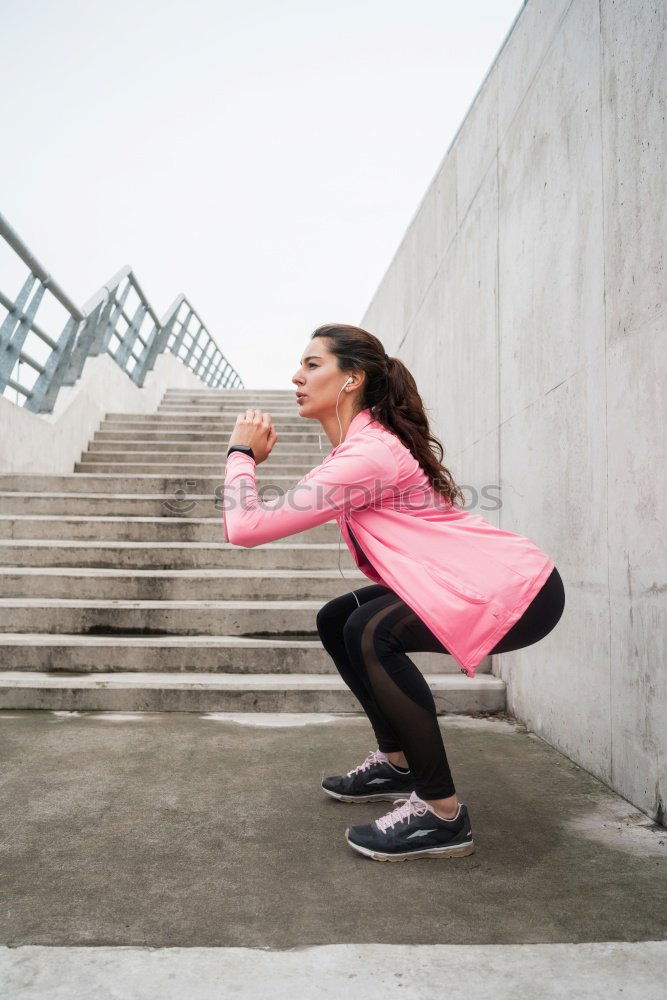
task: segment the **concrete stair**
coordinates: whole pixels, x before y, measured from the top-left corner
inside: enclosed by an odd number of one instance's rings
[[[320,452],[316,424],[299,418],[292,392],[168,390],[155,414],[108,414],[71,475],[0,475],[0,708],[75,710],[360,712],[359,706],[321,645],[315,623],[317,610],[329,599],[371,582],[358,571],[334,521],[258,548],[245,549],[226,542],[221,510],[226,446],[238,413],[253,405],[270,412],[280,435],[270,461],[258,467],[258,484],[288,489],[327,454],[331,447],[324,436]],[[490,657],[481,664],[474,680],[464,676],[450,656],[427,653],[410,653],[431,686],[439,712],[495,712],[505,708],[505,683],[490,673]]]

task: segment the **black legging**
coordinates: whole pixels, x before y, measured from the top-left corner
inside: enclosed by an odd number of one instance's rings
[[[375,583],[356,591],[360,607],[351,592],[327,602],[317,614],[317,627],[323,646],[332,658],[344,681],[359,700],[373,727],[379,749],[386,753],[403,751],[411,769],[418,797],[426,800],[445,798],[456,793],[444,746],[431,690],[423,675],[406,653],[420,651],[449,652],[420,618],[393,590]],[[489,653],[501,653],[526,647],[540,640],[554,628],[563,613],[565,602],[564,585],[556,567],[523,614]]]

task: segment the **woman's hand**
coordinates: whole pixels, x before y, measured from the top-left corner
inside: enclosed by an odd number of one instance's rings
[[[271,452],[277,439],[277,435],[269,414],[257,409],[247,409],[244,414],[239,414],[236,419],[236,423],[229,440],[227,448],[234,444],[246,445],[252,448],[257,466],[266,459]]]

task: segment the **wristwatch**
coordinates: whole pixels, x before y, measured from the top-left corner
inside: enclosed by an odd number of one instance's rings
[[[254,461],[255,459],[253,450],[250,446],[240,445],[233,445],[229,447],[227,452],[227,456],[234,451],[239,451],[243,453],[248,454]]]

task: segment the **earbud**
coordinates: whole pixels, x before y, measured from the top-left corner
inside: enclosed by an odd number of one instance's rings
[[[344,578],[340,564],[340,548],[341,536],[339,533],[338,544],[338,566],[340,574]],[[339,427],[341,432],[341,436],[339,442],[339,446],[342,440],[342,428],[339,416],[338,415],[338,400],[337,398],[336,407],[336,415],[339,423]],[[339,390],[338,397],[347,384],[354,381],[354,377],[349,377]],[[352,591],[353,596],[354,596],[358,606],[361,607],[358,597],[354,591]],[[341,520],[338,524],[342,523],[342,516]],[[342,535],[342,528],[341,533]]]

